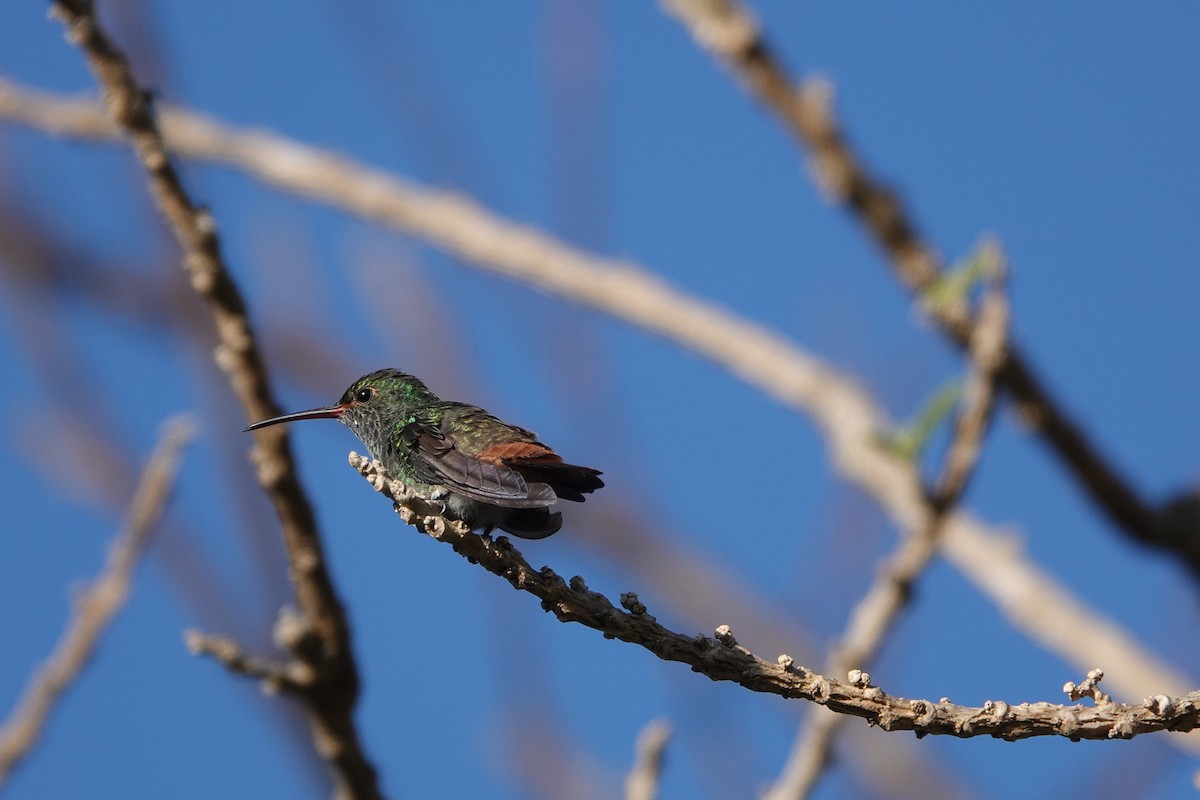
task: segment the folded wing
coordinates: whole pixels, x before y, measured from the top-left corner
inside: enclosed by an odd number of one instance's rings
[[[583,495],[603,486],[599,471],[564,463],[554,451],[538,441],[532,432],[505,423],[477,407],[453,403],[446,403],[425,410],[399,430],[397,445],[410,456],[413,471],[420,482],[442,484],[464,495],[494,505],[513,508],[534,508],[550,506],[559,498],[583,502]]]

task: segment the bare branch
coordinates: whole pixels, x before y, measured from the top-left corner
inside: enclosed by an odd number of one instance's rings
[[[971,346],[971,369],[940,478],[927,497],[932,513],[926,528],[909,533],[881,569],[878,578],[852,612],[848,629],[834,648],[826,669],[832,674],[842,674],[855,667],[864,668],[874,659],[885,637],[911,599],[913,587],[936,553],[946,515],[957,505],[973,473],[992,414],[996,374],[1006,349],[1008,325],[1008,305],[1001,287],[1000,277],[985,296]],[[829,761],[831,746],[844,717],[814,710],[798,737],[778,780],[763,796],[763,800],[790,800],[809,796]],[[989,243],[987,255],[999,262],[1001,257],[997,245]]]
[[[1003,258],[996,242],[984,244],[985,256],[996,261],[998,274],[983,299],[970,342],[970,371],[963,393],[962,408],[956,420],[953,438],[946,455],[942,474],[929,499],[935,510],[945,511],[957,505],[964,493],[977,464],[985,435],[992,418],[997,377],[1007,355],[1009,336],[1009,305],[1003,289]]]
[[[579,575],[566,582],[547,566],[536,571],[504,536],[496,540],[472,533],[464,523],[437,514],[438,507],[387,476],[375,463],[352,452],[349,461],[377,490],[393,501],[402,520],[433,539],[450,545],[462,557],[540,599],[542,608],[563,622],[575,622],[598,631],[606,637],[642,646],[663,660],[681,662],[715,681],[732,681],[752,691],[811,701],[838,713],[860,717],[888,731],[911,730],[921,734],[951,735],[963,738],[984,735],[1014,740],[1039,736],[1063,736],[1073,740],[1125,738],[1160,730],[1187,731],[1200,725],[1200,690],[1179,698],[1148,699],[1140,705],[1110,704],[1100,707],[1067,706],[1043,702],[1015,705],[994,700],[977,709],[942,701],[936,702],[892,697],[870,683],[869,675],[854,670],[847,683],[809,671],[784,654],[775,662],[764,661],[739,644],[727,625],[717,627],[714,636],[689,636],[669,630],[658,622],[634,593],[622,594],[620,610],[604,595],[591,591]]]
[[[653,800],[657,797],[666,748],[673,733],[671,726],[664,720],[653,720],[644,727],[637,737],[634,765],[625,781],[625,800]]]
[[[659,334],[709,358],[781,402],[811,415],[826,437],[834,467],[878,501],[901,530],[920,530],[931,510],[913,466],[876,446],[876,434],[891,427],[886,415],[860,387],[775,332],[688,295],[630,262],[599,258],[574,249],[536,231],[508,222],[457,196],[434,192],[346,159],[266,133],[237,131],[191,113],[166,111],[162,116],[172,150],[189,156],[229,164],[280,187],[372,219],[428,241],[486,268],[605,312]],[[1082,670],[1103,662],[1123,693],[1136,696],[1150,690],[1183,695],[1190,682],[1148,654],[1137,642],[1081,602],[1027,560],[1013,540],[959,510],[948,517],[943,534],[944,556],[1008,614],[1014,624]],[[110,139],[116,135],[94,104],[28,92],[0,79],[0,117],[24,121],[54,133]],[[1083,636],[1084,631],[1105,631],[1103,636]]]
[[[277,186],[381,222],[400,231],[420,237],[479,266],[599,310],[678,343],[705,356],[784,403],[811,412],[815,404],[812,396],[822,392],[824,365],[792,345],[782,335],[683,292],[632,262],[597,257],[569,246],[532,228],[520,226],[493,214],[462,196],[428,190],[388,173],[265,132],[235,130],[191,112],[164,110],[161,114],[170,149],[183,155],[229,164]],[[10,82],[0,81],[0,117],[24,121],[55,133],[111,139],[116,135],[93,104],[22,91]]]
[[[922,242],[898,198],[869,174],[837,125],[830,108],[830,91],[827,85],[815,82],[797,87],[766,40],[751,12],[735,0],[662,0],[665,9],[687,27],[698,44],[723,63],[786,128],[796,140],[810,149],[814,173],[821,187],[839,201],[847,204],[858,216],[881,248],[891,257],[908,282],[921,286],[935,279],[940,270],[939,258]]]
[[[825,83],[795,84],[768,44],[752,14],[736,0],[663,0],[664,7],[689,29],[697,43],[727,66],[811,154],[816,182],[857,216],[868,233],[889,259],[900,281],[913,293],[921,293],[937,281],[944,271],[938,255],[920,238],[910,213],[885,185],[870,174],[840,128],[831,106],[831,92]],[[1095,502],[1121,530],[1142,543],[1171,551],[1200,576],[1200,536],[1181,536],[1159,522],[1156,512],[1110,461],[1103,456],[1041,380],[1014,343],[999,369],[999,380],[1012,395],[1022,416],[1033,430],[1040,433]],[[966,350],[976,324],[963,304],[929,309],[934,319],[955,343]]]
[[[236,641],[229,637],[207,634],[188,629],[185,633],[185,643],[193,655],[207,655],[232,672],[261,680],[265,692],[274,693],[284,690],[298,691],[302,683],[288,673],[288,666],[276,664],[250,656]]]
[[[865,667],[877,651],[887,631],[909,601],[913,585],[935,554],[945,521],[964,491],[979,454],[983,437],[991,417],[994,378],[1005,348],[1007,324],[1007,303],[998,289],[988,295],[973,346],[973,367],[964,393],[963,406],[956,421],[954,438],[948,450],[942,476],[928,498],[930,514],[924,526],[911,531],[902,541],[897,551],[885,564],[878,579],[852,614],[848,630],[833,654],[833,671],[838,673],[856,667]]]
[[[107,112],[131,144],[150,179],[150,192],[184,253],[183,263],[194,289],[206,301],[220,342],[215,357],[251,420],[276,415],[280,410],[272,397],[265,367],[252,331],[243,300],[224,263],[213,217],[191,201],[169,157],[149,103],[149,95],[136,81],[125,57],[100,27],[91,0],[60,0],[52,5],[52,14],[63,23],[68,41],[81,49],[102,90]],[[351,648],[348,623],[327,569],[312,510],[295,471],[286,432],[279,430],[256,433],[256,461],[258,481],[273,503],[282,525],[298,604],[321,641],[321,652],[308,654],[320,679],[303,696],[311,718],[315,746],[333,767],[342,794],[370,798],[380,796],[375,771],[363,751],[352,716],[359,689],[358,671]]]
[[[166,423],[159,443],[142,474],[121,531],[111,545],[104,570],[93,584],[78,599],[73,617],[51,656],[33,677],[10,717],[0,729],[0,787],[15,767],[34,746],[57,700],[78,676],[91,657],[101,637],[124,604],[130,592],[136,566],[162,513],[174,483],[182,449],[193,435],[194,425],[188,417],[177,417]]]

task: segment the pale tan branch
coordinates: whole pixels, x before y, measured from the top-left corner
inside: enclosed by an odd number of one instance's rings
[[[231,165],[274,185],[379,221],[405,233],[421,237],[480,266],[600,310],[661,335],[707,357],[783,403],[810,414],[825,435],[836,470],[876,499],[900,530],[916,530],[925,524],[931,511],[914,468],[875,445],[877,433],[892,428],[886,415],[861,388],[778,334],[688,295],[630,263],[587,255],[534,230],[511,223],[458,196],[429,191],[381,171],[267,133],[237,131],[190,112],[163,112],[169,146],[180,154]],[[948,516],[943,533],[943,554],[1009,615],[1015,625],[1083,671],[1104,663],[1120,693],[1133,697],[1149,692],[1186,693],[1188,682],[1030,563],[1011,539],[959,510]],[[94,103],[31,92],[0,80],[0,117],[25,122],[52,133],[95,138],[115,138],[114,132]],[[1094,640],[1085,632],[1106,631]],[[1033,594],[1021,596],[1016,587]]]
[[[658,796],[659,785],[665,757],[665,751],[673,732],[671,726],[664,720],[653,720],[644,727],[637,737],[634,765],[626,778],[624,786],[624,800],[655,800]]]
[[[251,421],[280,413],[272,397],[268,376],[239,290],[224,262],[213,216],[192,202],[171,160],[145,90],[137,83],[126,57],[107,36],[94,13],[92,0],[59,0],[52,5],[52,15],[63,23],[68,41],[80,49],[101,88],[105,109],[122,136],[129,141],[148,176],[151,194],[183,252],[183,265],[195,290],[207,303],[219,342],[215,358]],[[310,504],[297,475],[285,430],[268,429],[255,434],[258,481],[273,503],[281,523],[299,606],[323,646],[306,654],[320,678],[302,695],[312,723],[314,746],[332,767],[341,794],[364,798],[379,797],[376,774],[363,749],[352,716],[359,689],[358,671],[351,647],[348,622],[324,560],[322,547]]]
[[[228,164],[275,185],[383,223],[399,231],[422,238],[485,269],[513,278],[606,313],[676,342],[707,357],[786,404],[810,411],[817,405],[813,397],[825,391],[821,378],[825,366],[796,348],[780,334],[685,293],[632,262],[598,257],[571,247],[535,229],[518,225],[491,213],[465,197],[429,190],[390,174],[266,132],[234,130],[195,113],[165,109],[161,113],[168,147],[181,155]],[[28,122],[50,132],[92,138],[114,139],[117,135],[94,104],[28,92],[0,80],[0,117]],[[819,421],[831,425],[822,411]]]
[[[748,690],[815,702],[837,713],[860,717],[888,731],[910,730],[922,735],[949,735],[963,738],[985,735],[1015,740],[1039,736],[1062,736],[1073,740],[1125,738],[1161,730],[1184,731],[1200,726],[1200,691],[1181,697],[1153,697],[1137,705],[1111,703],[1095,706],[1068,706],[1043,702],[1015,705],[996,700],[974,708],[950,703],[892,697],[870,683],[868,674],[852,671],[845,682],[810,671],[783,654],[774,662],[765,661],[738,643],[728,625],[717,626],[713,636],[680,634],[660,624],[633,592],[622,594],[619,609],[606,596],[590,590],[582,576],[565,581],[547,566],[536,571],[504,536],[496,540],[472,533],[464,523],[439,515],[440,503],[431,503],[387,475],[375,463],[352,452],[349,463],[381,493],[393,501],[401,520],[434,539],[450,545],[458,555],[540,599],[542,608],[563,622],[576,622],[608,637],[640,646],[664,660],[681,662],[712,680],[735,682]]]
[[[93,654],[100,639],[129,596],[137,564],[161,515],[174,485],[182,450],[193,435],[194,425],[187,417],[178,417],[166,423],[159,443],[142,473],[122,529],[112,543],[104,570],[97,579],[76,601],[74,615],[50,657],[34,676],[9,718],[0,729],[0,787],[15,766],[32,750],[60,696],[77,678]]]
[[[815,182],[858,217],[864,228],[888,258],[901,282],[915,294],[927,289],[944,273],[940,257],[920,237],[910,214],[898,197],[870,172],[850,144],[833,112],[829,84],[815,81],[797,85],[776,56],[749,10],[737,0],[663,0],[663,6],[689,29],[697,43],[725,65],[811,154]],[[1031,429],[1039,433],[1107,516],[1128,535],[1143,543],[1172,552],[1200,576],[1200,539],[1193,530],[1182,532],[1166,524],[1126,477],[1098,449],[1041,380],[1016,344],[1011,346],[997,374]],[[955,343],[966,350],[976,323],[962,304],[930,308],[932,317]]]

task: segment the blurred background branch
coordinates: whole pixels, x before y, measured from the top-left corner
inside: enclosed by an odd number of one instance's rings
[[[272,397],[265,365],[254,337],[243,298],[224,261],[212,216],[192,203],[172,163],[149,104],[149,93],[138,84],[127,60],[101,27],[90,0],[59,0],[52,5],[52,14],[65,25],[67,40],[81,49],[100,86],[108,114],[129,140],[150,179],[150,191],[183,252],[183,265],[193,288],[207,304],[220,342],[214,357],[251,420],[281,413]],[[305,630],[319,645],[299,647],[293,653],[310,668],[313,678],[300,695],[310,714],[315,747],[337,773],[339,796],[369,799],[380,796],[374,769],[365,754],[352,716],[360,684],[347,619],[326,564],[312,509],[296,471],[286,432],[255,435],[258,449],[254,456],[260,484],[275,506],[291,562],[291,575]]]
[[[944,269],[936,248],[997,228],[1020,270],[1011,287],[1021,341],[1073,399],[1070,425],[1099,432],[1134,481],[1099,463],[1153,517],[1134,485],[1178,497],[1158,534],[1176,554],[1195,547],[1195,496],[1177,485],[1194,467],[1187,372],[1167,366],[1187,335],[1190,245],[1172,209],[1190,207],[1165,175],[1195,185],[1178,144],[1195,127],[1171,94],[1194,57],[1179,12],[1116,20],[1094,8],[1048,47],[1007,11],[946,12],[934,27],[882,9],[867,20],[762,0],[752,16],[740,3],[674,0],[681,15],[708,15],[699,52],[651,4],[475,7],[320,3],[257,16],[216,3],[203,9],[116,0],[101,7],[147,89],[213,114],[166,108],[159,118],[170,153],[184,156],[188,190],[217,209],[225,258],[257,320],[257,340],[292,407],[328,403],[352,378],[383,365],[414,371],[448,396],[481,403],[583,454],[613,478],[602,502],[571,510],[568,530],[531,550],[564,574],[584,573],[611,598],[632,586],[672,631],[707,630],[726,622],[750,651],[833,665],[823,642],[857,641],[848,672],[910,697],[952,696],[978,711],[990,697],[1035,697],[1103,666],[1105,691],[1157,713],[1193,691],[1196,648],[1176,631],[1191,624],[1194,586],[1162,559],[1137,558],[1091,509],[1002,416],[983,441],[954,431],[991,410],[949,391],[919,429],[896,431],[892,415],[962,370],[956,352],[927,347],[892,285],[870,280],[881,246],[921,310],[967,350],[986,271],[977,255]],[[0,121],[0,147],[0,352],[15,379],[0,463],[12,464],[13,558],[0,558],[0,595],[21,614],[1,615],[0,699],[50,646],[43,588],[62,586],[135,482],[145,420],[190,403],[206,431],[126,630],[88,675],[112,691],[79,693],[12,788],[53,797],[86,790],[58,765],[64,752],[94,753],[87,789],[178,796],[330,793],[303,712],[189,658],[177,644],[184,627],[225,632],[192,642],[283,689],[309,680],[271,641],[276,611],[289,600],[285,554],[245,457],[245,420],[211,354],[222,342],[180,269],[176,250],[123,152],[44,137],[121,139],[101,106],[76,92],[91,82],[69,57],[54,61],[53,27],[15,6],[0,32]],[[801,713],[820,710],[681,676],[680,669],[571,626],[548,625],[527,599],[408,537],[391,536],[388,516],[338,464],[348,434],[316,426],[295,440],[355,626],[367,693],[356,717],[392,794],[593,799],[621,794],[631,742],[649,714],[672,719],[671,767],[656,779],[661,796],[749,796],[780,770]],[[1007,776],[1033,773],[1103,798],[1191,786],[1196,734],[1141,737],[1121,747],[965,747],[949,736],[921,741],[854,724],[816,750],[829,796],[958,798],[1018,792]],[[792,81],[785,62],[827,65],[846,95],[835,114],[830,80]],[[67,453],[82,466],[64,505],[46,452]],[[789,171],[799,141],[805,142],[825,204]],[[903,200],[867,169],[865,152],[904,176]],[[752,97],[706,70],[718,51]],[[1025,536],[980,519],[1015,519]],[[254,761],[254,775],[212,767]],[[144,754],[131,785],[128,753]],[[1132,281],[1117,267],[1147,264]],[[1162,146],[1128,149],[1148,135]]]
[[[900,281],[918,297],[944,277],[940,258],[918,233],[912,215],[895,193],[869,172],[862,158],[853,150],[832,108],[832,90],[826,81],[796,82],[790,77],[750,11],[737,0],[664,0],[663,6],[687,26],[697,43],[723,62],[788,129],[812,157],[815,183],[858,217],[864,229],[887,256]],[[1200,537],[1182,537],[1159,521],[1157,513],[1109,458],[1105,457],[1034,370],[1022,348],[1015,343],[1010,345],[998,375],[1030,430],[1040,434],[1093,499],[1119,529],[1140,543],[1170,551],[1200,577]],[[967,350],[975,323],[962,303],[925,305],[931,316],[955,344]]]
[[[659,784],[665,758],[665,752],[672,733],[670,725],[664,720],[654,720],[646,725],[636,739],[634,764],[625,782],[625,800],[655,800],[659,795]]]
[[[75,601],[74,613],[52,654],[33,677],[17,705],[0,728],[0,789],[14,769],[36,744],[58,700],[82,672],[96,649],[104,633],[123,606],[131,591],[135,570],[161,517],[175,483],[183,448],[194,435],[195,421],[183,416],[166,421],[158,445],[144,468],[122,529],[111,544],[105,568],[97,578]],[[60,475],[60,480],[70,480],[70,472]]]

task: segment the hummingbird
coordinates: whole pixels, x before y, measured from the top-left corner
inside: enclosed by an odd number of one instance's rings
[[[562,513],[548,510],[559,498],[583,503],[584,495],[604,486],[598,470],[569,464],[528,430],[502,421],[478,406],[440,399],[420,379],[396,369],[383,369],[357,379],[332,406],[283,415],[252,423],[246,431],[299,420],[333,418],[348,426],[389,474],[429,499],[442,502],[448,513],[485,534],[497,528],[520,538],[542,539],[561,529]]]

